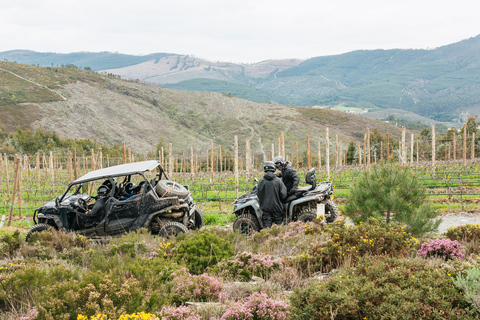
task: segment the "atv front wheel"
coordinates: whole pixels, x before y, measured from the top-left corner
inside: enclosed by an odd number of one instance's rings
[[[298,216],[297,221],[307,222],[312,221],[317,218],[317,213],[316,209],[310,208],[311,207],[307,207],[303,209],[302,210]]]
[[[26,234],[25,237],[25,242],[28,242],[33,233],[37,232],[41,232],[47,230],[51,228],[53,228],[53,226],[47,224],[42,223],[32,226]]]
[[[338,215],[338,208],[336,204],[333,201],[329,201],[329,202],[325,204],[325,220],[327,223],[331,223],[335,221]]]
[[[188,228],[184,225],[178,222],[168,222],[160,229],[159,234],[161,236],[168,239],[174,237],[181,233],[188,233]]]
[[[252,216],[253,215],[246,213],[244,213],[239,216],[236,219],[233,224],[233,227],[234,231],[239,230],[240,234],[244,234],[247,236],[251,236],[253,235],[253,231],[260,231],[261,228],[259,223],[257,219]]]

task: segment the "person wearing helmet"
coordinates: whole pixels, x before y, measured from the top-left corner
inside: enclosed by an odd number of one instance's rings
[[[287,197],[287,189],[280,179],[275,174],[275,165],[271,160],[264,163],[264,177],[259,182],[257,186],[257,194],[262,212],[262,221],[264,228],[271,227],[273,223],[280,225],[283,221],[285,215],[282,201]]]
[[[283,160],[285,159],[281,156],[277,156],[274,160],[275,167],[281,172],[276,175],[281,178],[287,189],[288,196],[295,194],[298,188],[300,180],[299,176],[294,168],[292,167],[291,162]]]
[[[136,186],[135,183],[131,182],[128,182],[125,186],[123,195],[121,199],[122,200],[126,200],[130,198],[131,197],[136,194],[135,190]]]
[[[76,225],[74,229],[82,228],[86,228],[93,227],[97,222],[101,220],[105,212],[105,203],[108,198],[110,192],[110,188],[103,183],[97,190],[97,194],[96,201],[91,210],[87,210],[84,214],[78,215],[77,213]]]

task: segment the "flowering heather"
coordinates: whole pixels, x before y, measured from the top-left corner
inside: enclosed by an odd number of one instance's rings
[[[117,320],[158,320],[160,319],[153,314],[142,312],[138,312],[140,313],[137,313],[121,315]],[[104,314],[99,314],[92,316],[89,318],[81,314],[77,316],[77,320],[116,320],[111,318]]]
[[[255,292],[246,299],[229,306],[220,320],[286,320],[289,315],[289,310],[288,312],[289,305],[284,302],[271,299],[267,294]]]
[[[200,275],[191,275],[185,268],[178,272],[172,282],[173,286],[171,293],[173,302],[180,304],[189,301],[196,301],[205,302],[223,300],[222,292],[223,286],[218,280],[205,273]]]
[[[463,258],[464,254],[460,251],[465,248],[457,241],[453,241],[449,239],[434,239],[434,240],[422,244],[420,249],[417,251],[418,255],[425,257],[429,257],[434,256],[439,257],[443,257],[447,260],[453,258]]]
[[[268,229],[264,229],[259,233],[265,233],[269,236],[266,242],[275,242],[281,240],[289,240],[293,238],[297,238],[306,233],[316,228],[317,224],[314,222],[307,222],[298,221],[290,223],[286,227],[282,228],[282,226],[271,226],[273,227]]]
[[[201,317],[197,314],[195,314],[190,308],[183,306],[179,306],[181,307],[163,307],[160,313],[160,316],[162,320],[201,320]]]
[[[32,320],[37,319],[37,317],[39,312],[35,309],[37,308],[34,308],[30,309],[26,316],[24,316],[20,317],[20,320]]]
[[[468,271],[474,268],[480,268],[480,255],[473,254],[463,259],[456,259],[448,261],[442,264],[441,267],[446,271],[448,275],[453,277],[460,276],[466,276]]]
[[[257,254],[253,254],[249,252],[238,253],[232,260],[224,260],[217,265],[216,270],[219,270],[221,275],[228,278],[234,278],[249,282],[252,276],[256,276],[265,278],[273,271],[283,269],[283,263],[281,259],[273,257],[269,255]]]

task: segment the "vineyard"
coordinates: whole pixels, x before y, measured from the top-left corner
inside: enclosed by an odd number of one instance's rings
[[[65,156],[38,154],[30,156],[4,155],[0,158],[0,188],[1,192],[0,213],[4,220],[11,216],[12,220],[7,222],[9,224],[17,222],[27,227],[34,210],[63,193],[70,182],[92,170],[123,163],[148,159],[136,159],[130,153],[128,157],[118,158],[103,156],[101,152],[87,156],[83,155],[73,159],[72,152]],[[183,158],[164,157],[160,155],[159,159],[168,174],[170,179],[189,186],[195,202],[203,204],[203,209],[207,211],[211,208],[220,208],[221,212],[228,214],[228,210],[222,210],[234,201],[236,197],[250,190],[255,185],[255,178],[260,179],[263,174],[261,160],[254,157],[249,159],[247,151],[246,156],[237,158],[237,171],[229,159],[210,155],[209,157],[199,161],[198,157],[189,159]],[[447,211],[464,210],[475,210],[480,193],[480,172],[478,172],[479,162],[473,158],[464,163],[462,160],[446,160],[436,161],[434,167],[431,161],[414,161],[405,163],[413,168],[428,191],[430,200],[441,210]],[[321,181],[332,180],[336,201],[341,205],[348,196],[350,188],[365,170],[375,165],[375,159],[369,164],[354,164],[348,165],[341,161],[330,167],[328,161],[319,167],[306,159],[305,164],[310,162],[310,166],[302,165],[301,160],[293,159],[302,183],[307,169],[313,166],[317,168],[317,179]],[[90,194],[96,194],[96,185],[90,185]]]

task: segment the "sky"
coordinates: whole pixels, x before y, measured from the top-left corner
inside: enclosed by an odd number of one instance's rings
[[[106,51],[140,55],[160,52],[191,55],[208,60],[241,63],[253,63],[272,59],[309,58],[365,49],[431,49],[463,40],[480,34],[480,2],[473,0],[363,0],[168,0],[0,0],[0,52],[19,49],[47,52],[67,53],[83,51],[95,52]]]

